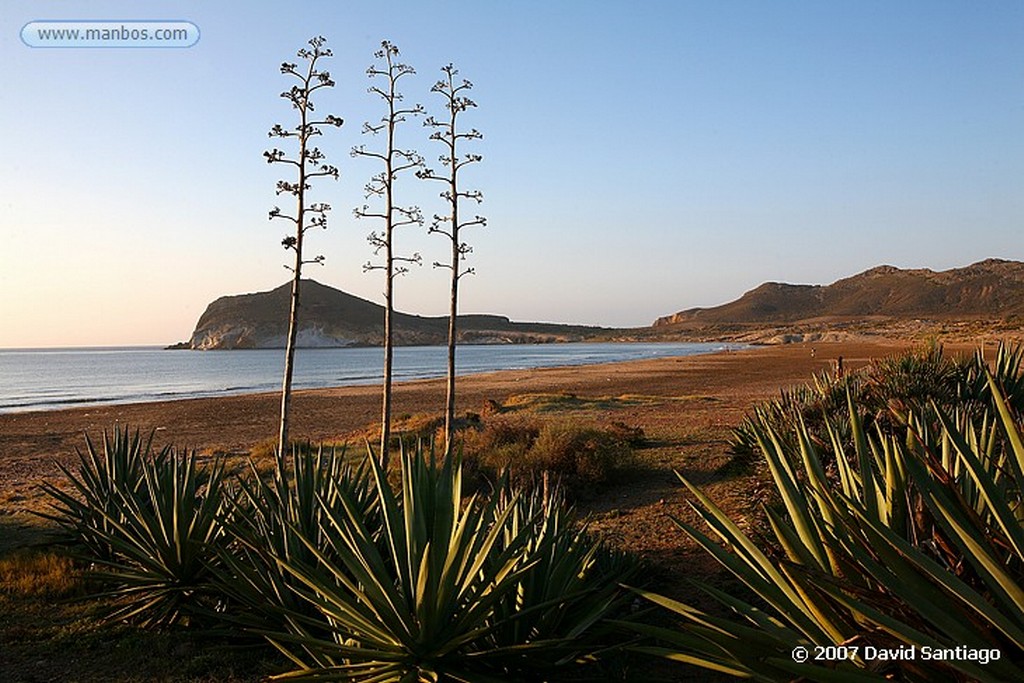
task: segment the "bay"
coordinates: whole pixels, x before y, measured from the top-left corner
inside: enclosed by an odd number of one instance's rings
[[[173,351],[155,347],[105,347],[101,348],[34,349],[0,349],[0,412],[61,409],[73,406],[165,400],[272,391],[280,390],[284,356],[283,350]],[[707,353],[738,348],[742,345],[715,343],[567,343],[563,344],[485,345],[459,345],[457,353],[457,372],[461,375],[501,370],[580,365]],[[300,389],[379,383],[382,378],[382,352],[380,348],[303,349],[297,351],[293,387]],[[395,349],[395,381],[443,377],[446,372],[446,347],[431,347],[399,347]]]

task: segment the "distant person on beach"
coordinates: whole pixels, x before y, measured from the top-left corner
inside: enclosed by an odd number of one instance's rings
[[[843,357],[839,356],[837,360],[836,373],[836,378],[839,379],[843,378],[844,372]]]

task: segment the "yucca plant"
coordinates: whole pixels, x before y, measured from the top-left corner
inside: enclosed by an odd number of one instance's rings
[[[558,670],[572,664],[600,663],[597,653],[621,643],[621,632],[613,629],[608,618],[625,614],[632,597],[619,585],[635,576],[640,568],[639,562],[629,554],[609,549],[590,535],[586,524],[578,522],[572,509],[565,506],[562,490],[556,488],[546,500],[541,489],[535,488],[516,497],[506,487],[500,495],[514,500],[503,540],[506,545],[515,541],[523,531],[527,531],[527,558],[536,564],[518,580],[517,590],[508,592],[495,608],[494,622],[498,625],[490,639],[497,645],[522,642],[521,661],[516,664],[502,663],[504,670],[532,673],[525,680],[537,680],[544,673],[557,675]],[[499,650],[502,660],[508,660],[508,654]]]
[[[281,566],[304,586],[297,592],[321,614],[319,620],[293,614],[288,632],[267,636],[298,668],[281,679],[380,681],[487,681],[540,680],[536,670],[571,666],[593,654],[583,644],[571,648],[570,641],[585,634],[618,603],[585,579],[555,578],[571,591],[560,597],[539,588],[542,566],[559,572],[554,539],[563,550],[574,544],[561,534],[543,531],[538,508],[522,503],[522,495],[463,498],[461,465],[452,457],[437,465],[421,449],[402,453],[399,491],[393,491],[379,462],[370,459],[372,484],[380,505],[381,527],[368,526],[359,502],[346,490],[339,490],[337,506],[319,496],[326,548],[307,540],[306,546],[317,557],[317,564],[279,560]],[[586,575],[595,565],[597,542],[577,539],[571,553],[577,559],[576,570]],[[554,520],[549,523],[574,539],[578,533]],[[583,606],[584,595],[607,607]],[[615,574],[606,573],[606,581],[614,588],[618,582]],[[324,623],[330,624],[329,634],[319,633]],[[554,611],[547,624],[542,612]],[[518,622],[534,625],[516,630]]]
[[[1024,346],[999,343],[990,369],[984,359],[982,350],[977,350],[965,371],[963,393],[967,399],[985,406],[990,404],[988,373],[999,387],[1006,402],[1011,408],[1019,413],[1024,410]]]
[[[937,417],[931,407],[933,403],[950,413],[968,413],[972,420],[980,419],[991,406],[987,376],[991,372],[1009,405],[1018,411],[1024,410],[1024,375],[1020,372],[1024,361],[1024,346],[999,343],[990,372],[981,349],[972,356],[952,356],[944,353],[941,346],[933,345],[873,361],[865,368],[840,376],[819,372],[808,384],[782,390],[779,398],[761,403],[733,430],[729,447],[739,463],[750,463],[759,453],[757,432],[759,424],[770,424],[789,449],[798,447],[791,425],[801,418],[807,427],[809,436],[828,465],[834,458],[833,437],[838,435],[840,443],[850,448],[853,439],[846,414],[848,393],[852,397],[869,432],[877,425],[892,436],[904,432],[906,423],[912,415],[932,428],[938,428]]]
[[[114,599],[107,616],[108,621],[130,621],[148,627],[163,627],[187,623],[199,612],[204,601],[210,599],[211,566],[217,559],[216,546],[224,540],[220,520],[226,499],[223,464],[218,459],[208,468],[201,467],[194,452],[179,453],[168,448],[158,459],[142,461],[142,484],[134,491],[117,491],[112,506],[100,512],[110,527],[102,532],[102,540],[112,549],[110,558],[94,558],[99,569],[91,575],[102,582],[105,589],[98,595]]]
[[[759,451],[758,435],[761,425],[768,424],[774,426],[778,435],[791,448],[797,447],[795,435],[785,427],[801,420],[808,428],[808,434],[820,452],[830,458],[833,454],[833,441],[829,434],[837,435],[839,443],[852,445],[852,436],[849,432],[846,417],[847,395],[853,395],[859,404],[864,391],[864,376],[860,373],[848,373],[840,377],[827,373],[817,373],[808,384],[781,390],[779,398],[763,402],[733,430],[730,442],[730,451],[743,462],[752,462]]]
[[[143,482],[143,466],[146,461],[154,457],[151,448],[152,433],[144,439],[137,429],[134,433],[127,427],[115,427],[111,432],[103,431],[101,452],[86,433],[86,451],[75,448],[79,463],[75,471],[58,462],[56,466],[70,483],[70,491],[46,482],[40,487],[51,499],[52,513],[40,513],[43,517],[55,521],[66,533],[69,539],[82,545],[88,558],[110,559],[114,553],[109,540],[114,530],[114,524],[123,520],[122,499],[135,497]],[[155,456],[158,459],[166,457],[166,450]]]
[[[344,449],[296,447],[286,457],[276,454],[274,470],[268,476],[260,473],[255,464],[250,461],[250,475],[240,481],[238,495],[225,510],[224,524],[229,543],[218,546],[220,563],[215,567],[216,589],[225,601],[217,610],[226,627],[225,633],[238,637],[239,630],[250,635],[286,628],[294,613],[315,619],[319,613],[295,591],[300,582],[284,566],[314,567],[319,561],[312,547],[327,555],[333,563],[337,561],[326,539],[327,520],[325,510],[339,509],[339,491],[345,491],[369,530],[380,527],[379,507],[365,461],[357,466],[346,458]],[[323,630],[330,628],[325,620]]]
[[[743,533],[706,495],[684,480],[698,501],[692,506],[725,545],[679,519],[676,523],[735,576],[754,595],[746,600],[702,584],[734,617],[717,616],[648,592],[640,593],[675,612],[684,621],[681,630],[634,626],[663,643],[640,649],[707,668],[757,680],[878,680],[895,676],[914,681],[951,680],[1007,681],[1024,679],[1024,498],[1024,451],[1018,419],[1006,403],[994,379],[988,379],[993,419],[974,424],[967,413],[956,416],[932,403],[937,428],[926,419],[910,418],[905,439],[865,429],[853,400],[849,400],[849,421],[854,440],[853,453],[846,453],[836,437],[838,486],[827,478],[805,424],[791,426],[800,448],[789,448],[771,424],[758,427],[758,439],[783,505],[767,512],[774,536],[760,543]],[[1002,655],[984,664],[970,659],[916,657],[886,662],[871,656],[869,648],[895,648],[950,652],[958,646]],[[812,657],[816,646],[839,646],[848,657],[837,662],[794,661],[794,648],[807,648]]]

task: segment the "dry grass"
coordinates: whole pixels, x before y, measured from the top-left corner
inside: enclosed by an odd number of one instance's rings
[[[64,555],[51,551],[19,550],[6,557],[0,558],[0,590],[14,597],[33,598],[55,598],[59,599],[82,594],[84,590],[84,582],[72,559]]]
[[[235,652],[221,648],[207,636],[179,631],[152,633],[124,625],[103,626],[99,617],[105,607],[102,600],[87,597],[95,589],[72,558],[51,547],[35,547],[47,535],[37,529],[22,528],[15,533],[26,546],[0,556],[0,681],[75,681],[79,683],[127,683],[160,681],[179,683],[254,683],[281,669],[281,664],[265,652],[256,654]]]
[[[244,453],[238,458],[239,462],[245,464],[250,460],[254,462],[261,471],[272,466],[278,444],[277,439],[265,439],[252,446],[248,451]],[[328,440],[320,442],[293,442],[293,446],[305,450],[322,448],[326,450],[336,449],[340,451],[350,450],[351,444],[360,442],[345,440]],[[248,469],[247,464],[244,469]],[[233,471],[229,469],[229,474]]]
[[[512,395],[500,406],[500,412],[530,411],[536,412],[589,411],[606,411],[637,407],[652,407],[703,399],[714,398],[701,396],[657,396],[637,394],[624,394],[617,396],[604,396],[590,397],[569,393],[528,393]]]

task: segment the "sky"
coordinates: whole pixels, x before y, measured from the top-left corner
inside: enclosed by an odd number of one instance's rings
[[[305,273],[318,281],[380,303],[384,275],[361,270],[373,256],[366,234],[381,226],[352,216],[377,165],[349,154],[354,145],[379,146],[382,140],[361,134],[362,124],[384,115],[365,72],[382,40],[392,41],[417,73],[399,81],[406,99],[440,115],[443,101],[429,90],[449,62],[473,83],[474,108],[461,118],[485,136],[463,150],[485,158],[463,172],[462,183],[481,191],[487,226],[468,230],[474,274],[461,282],[461,312],[505,314],[515,320],[639,327],[684,308],[724,304],[765,281],[825,284],[881,264],[944,270],[992,257],[1024,260],[1024,7],[1020,0],[834,1],[468,1],[146,2],[6,0],[0,5],[0,126],[3,135],[0,181],[0,347],[166,344],[187,339],[206,305],[218,296],[268,290],[286,282],[285,222],[267,220],[286,169],[265,163],[271,125],[295,125],[295,114],[279,94],[292,84],[279,70],[312,36],[323,35],[335,55],[324,63],[338,85],[319,92],[317,110],[346,120],[317,142],[342,176],[316,183],[310,198],[333,206],[328,230],[308,233],[308,249],[326,260]],[[32,48],[21,42],[22,27],[33,20],[188,20],[202,31],[197,44],[186,48]],[[447,272],[428,265],[446,255],[445,239],[413,226],[398,233],[398,250],[422,253],[424,264],[396,282],[396,308],[425,316],[447,313]],[[405,175],[397,185],[398,203],[419,206],[427,217],[445,211],[436,186]],[[436,169],[441,149],[417,119],[398,128],[398,145],[417,150]]]

